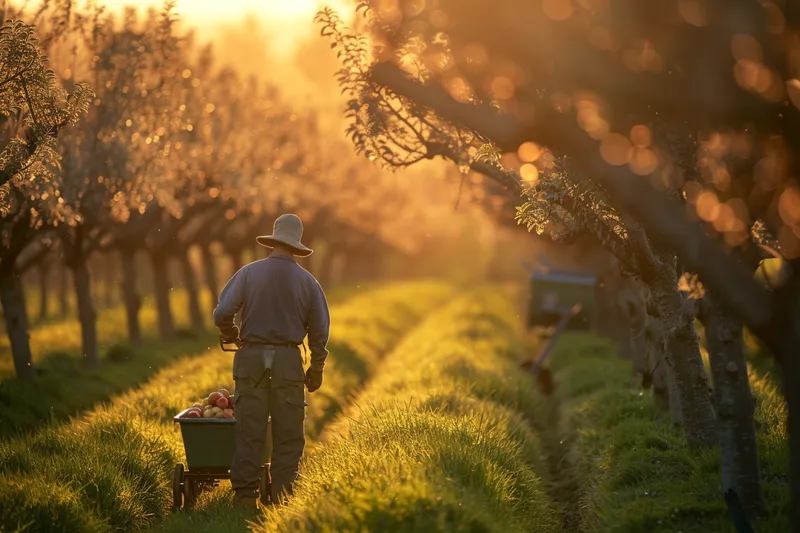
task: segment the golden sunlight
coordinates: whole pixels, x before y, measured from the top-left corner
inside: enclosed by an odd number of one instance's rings
[[[204,21],[235,18],[250,13],[272,19],[308,19],[313,16],[316,11],[326,6],[330,6],[338,9],[345,8],[349,3],[341,0],[328,1],[316,0],[225,0],[223,10],[218,0],[179,0],[176,7],[178,11],[189,19],[196,21],[200,20]],[[128,5],[151,6],[160,7],[164,3],[160,0],[139,0],[135,2],[128,0],[104,0],[104,4],[111,8],[120,8]]]

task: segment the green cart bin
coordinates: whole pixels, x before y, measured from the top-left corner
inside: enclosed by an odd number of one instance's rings
[[[555,326],[564,314],[570,314],[570,310],[577,304],[581,306],[581,311],[572,316],[567,324],[567,329],[589,329],[594,327],[596,322],[595,290],[596,280],[595,276],[560,272],[533,272],[530,279],[527,324],[527,328]]]
[[[186,459],[186,463],[176,463],[173,473],[173,509],[193,508],[200,494],[219,484],[219,480],[230,479],[230,471],[235,449],[235,419],[199,418],[185,418],[186,409],[174,417],[174,421],[180,425]],[[260,491],[262,503],[269,503],[270,488],[269,461],[271,444],[270,425],[268,431]]]

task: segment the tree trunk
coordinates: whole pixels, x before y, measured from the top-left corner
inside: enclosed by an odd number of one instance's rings
[[[60,264],[58,269],[59,275],[59,284],[58,297],[59,311],[58,309],[59,316],[63,318],[69,316],[69,302],[68,298],[69,290],[69,279],[66,266],[62,263]]]
[[[117,268],[113,256],[110,255],[104,258],[103,264],[104,282],[103,292],[104,308],[113,308],[116,303],[115,292]]]
[[[231,276],[241,269],[244,264],[244,247],[236,247],[228,250],[228,254],[232,267]]]
[[[96,315],[92,300],[90,274],[86,257],[77,258],[71,266],[73,274],[73,278],[77,300],[78,315],[81,326],[82,338],[82,349],[84,357],[84,364],[91,369],[99,369],[100,363],[98,349],[96,325]]]
[[[7,334],[10,342],[15,373],[18,378],[25,380],[33,380],[37,377],[33,363],[28,332],[28,323],[24,301],[22,297],[22,286],[18,273],[11,268],[0,271],[0,302],[3,312]]]
[[[633,360],[633,348],[631,334],[631,323],[629,317],[622,307],[616,301],[615,310],[615,314],[617,318],[616,323],[617,331],[616,329],[615,337],[618,349],[618,354],[624,359],[629,360]]]
[[[168,255],[162,251],[151,252],[151,260],[153,269],[154,289],[157,308],[159,333],[162,340],[170,340],[174,338],[175,332],[174,323],[171,311],[170,298],[171,287],[168,270],[169,260]]]
[[[327,289],[331,288],[333,281],[333,276],[335,253],[331,247],[327,247],[319,262],[318,274],[319,274],[317,278],[323,289]]]
[[[706,294],[700,317],[704,323],[713,379],[715,404],[717,408],[717,424],[721,463],[723,495],[733,489],[747,513],[752,516],[762,513],[766,507],[762,490],[754,420],[754,402],[748,376],[743,337],[743,324],[728,310],[716,304]]]
[[[651,376],[652,380],[653,394],[656,404],[662,411],[669,412],[674,416],[679,415],[679,409],[674,414],[670,408],[669,380],[667,364],[664,359],[664,353],[663,330],[659,319],[646,314],[645,335],[646,363],[647,371]],[[681,424],[680,417],[676,421],[673,417],[674,422]]]
[[[203,262],[204,277],[207,288],[211,295],[211,302],[212,308],[216,306],[220,293],[218,282],[216,264],[214,256],[210,249],[210,245],[201,246],[202,263]]]
[[[694,306],[678,288],[676,269],[665,261],[665,268],[660,271],[650,284],[648,309],[656,312],[662,324],[665,345],[664,360],[667,366],[667,374],[670,386],[670,405],[674,420],[677,414],[675,401],[679,402],[681,419],[686,434],[687,442],[690,448],[708,448],[717,444],[716,423],[706,374],[700,350],[699,338],[694,326]]]
[[[188,312],[190,317],[192,329],[199,331],[204,330],[204,322],[201,310],[198,288],[197,276],[189,256],[189,250],[188,247],[180,252],[180,259],[182,267],[185,287],[188,294]]]
[[[42,321],[46,320],[49,314],[49,277],[51,270],[49,262],[45,259],[39,263],[37,270],[39,278],[40,299],[39,304],[39,320]]]
[[[671,419],[674,424],[682,427],[684,424],[681,401],[681,392],[675,377],[674,367],[670,364],[665,356],[664,360],[665,366],[665,371],[664,375],[666,380],[668,407]]]
[[[141,299],[137,289],[136,260],[136,251],[132,248],[122,248],[120,252],[122,268],[122,296],[126,311],[128,334],[131,344],[138,345],[141,343],[141,328],[139,318],[139,312],[141,308]]]
[[[679,395],[681,416],[690,448],[705,448],[714,446],[717,442],[715,417],[711,402],[707,376],[703,364],[700,348],[699,338],[692,322],[686,320],[667,337],[666,350],[666,360],[672,372],[675,389]]]

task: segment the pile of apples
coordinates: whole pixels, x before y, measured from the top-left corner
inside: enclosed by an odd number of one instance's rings
[[[203,403],[195,403],[184,415],[185,418],[214,418],[235,419],[234,408],[234,401],[227,389],[223,389],[210,393],[203,401]]]

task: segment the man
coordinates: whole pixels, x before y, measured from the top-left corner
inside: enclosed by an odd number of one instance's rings
[[[247,264],[233,276],[221,293],[213,318],[225,343],[236,343],[239,348],[234,356],[233,373],[235,384],[235,453],[231,469],[231,482],[237,506],[256,509],[262,459],[266,442],[269,415],[272,423],[271,498],[273,503],[283,502],[291,494],[304,448],[305,386],[310,393],[316,391],[321,385],[329,335],[330,317],[326,299],[322,289],[314,277],[295,262],[294,256],[306,257],[313,252],[300,242],[303,231],[302,221],[295,214],[284,214],[275,221],[272,235],[258,237],[256,242],[273,250],[268,258]],[[311,364],[305,374],[299,346],[308,334]],[[234,322],[234,315],[241,310],[241,332]]]

